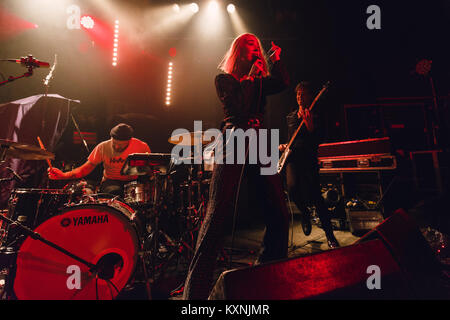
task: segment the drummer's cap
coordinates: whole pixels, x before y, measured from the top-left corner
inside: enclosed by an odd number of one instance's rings
[[[110,136],[116,140],[120,140],[122,141],[129,140],[132,138],[133,134],[133,128],[127,124],[123,123],[120,123],[111,129],[110,134]]]

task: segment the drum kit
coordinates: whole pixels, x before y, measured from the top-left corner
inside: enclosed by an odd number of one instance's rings
[[[138,175],[138,179],[125,184],[123,198],[113,195],[97,193],[89,188],[84,180],[69,183],[62,189],[15,188],[10,194],[7,209],[0,211],[0,279],[4,278],[3,289],[0,281],[0,299],[39,300],[89,300],[120,299],[122,294],[137,284],[144,284],[147,298],[151,299],[152,284],[169,272],[189,264],[193,254],[197,234],[206,211],[209,183],[208,169],[203,165],[180,165],[179,161],[184,159],[174,159],[171,154],[151,153],[136,153],[128,156],[122,168],[122,175]],[[54,154],[36,146],[0,139],[1,151],[0,165],[4,163],[6,157],[27,160],[45,160],[54,159]],[[19,175],[10,169],[15,177],[0,179],[0,183],[10,181]],[[175,179],[180,172],[186,172],[181,182]]]

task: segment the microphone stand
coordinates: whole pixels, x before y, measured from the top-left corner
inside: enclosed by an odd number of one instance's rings
[[[33,68],[39,67],[39,61],[36,61],[30,53],[27,57],[24,57],[19,60],[9,59],[1,59],[0,61],[6,61],[20,63],[26,66],[28,70],[27,72],[20,76],[15,77],[11,76],[5,81],[0,82],[0,86],[13,81],[24,77],[28,77],[32,76],[33,72]]]
[[[20,76],[15,77],[11,76],[6,80],[1,82],[0,81],[0,86],[13,81],[21,78],[28,77],[32,76],[33,72],[33,68],[35,68],[31,65],[29,65],[27,66],[28,70],[27,72]],[[4,60],[0,60],[1,61],[6,61]]]
[[[85,148],[86,149],[88,154],[90,154],[90,151],[87,143],[82,133],[81,132],[79,127],[74,117],[72,112],[70,111],[71,118],[76,128],[78,134],[83,142],[83,144]]]
[[[28,228],[17,221],[14,221],[6,217],[7,216],[0,215],[0,219],[10,225],[13,224],[21,229],[23,232],[25,234],[36,240],[40,241],[49,246],[74,259],[89,267],[89,271],[92,273],[96,273],[99,269],[96,265],[91,263],[72,253],[52,242],[44,238],[39,234]]]

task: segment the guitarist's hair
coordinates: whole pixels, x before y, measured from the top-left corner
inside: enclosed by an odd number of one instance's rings
[[[312,84],[308,81],[300,81],[296,86],[294,90],[296,93],[300,90],[306,90],[310,92],[311,92],[313,88],[312,89]]]

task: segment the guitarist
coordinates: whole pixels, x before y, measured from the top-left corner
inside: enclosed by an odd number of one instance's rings
[[[295,89],[298,106],[296,109],[287,115],[288,134],[290,139],[303,120],[305,125],[301,129],[291,147],[292,152],[289,157],[286,164],[286,184],[289,195],[301,212],[301,218],[302,228],[305,235],[309,235],[311,231],[310,213],[307,207],[313,205],[315,206],[323,229],[327,238],[327,243],[330,248],[334,248],[339,247],[339,243],[334,236],[327,208],[321,195],[317,152],[319,143],[318,126],[318,120],[317,113],[309,109],[314,99],[312,94],[311,85],[307,82],[300,82]],[[282,152],[286,149],[287,144],[281,144],[278,149]]]

